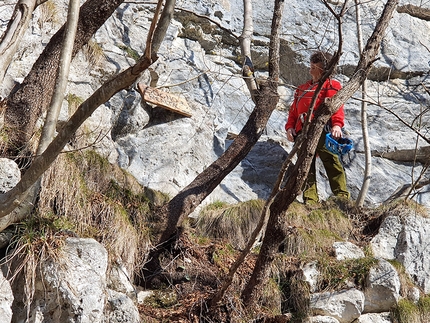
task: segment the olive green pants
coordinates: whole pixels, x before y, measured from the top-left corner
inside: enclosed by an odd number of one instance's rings
[[[307,180],[304,186],[303,198],[305,202],[316,202],[319,200],[318,196],[316,174],[316,157],[319,156],[322,162],[326,172],[332,192],[336,196],[349,198],[350,194],[347,189],[346,180],[346,175],[343,167],[337,155],[330,152],[325,146],[325,138],[326,132],[323,131],[323,133],[318,143],[315,154],[309,172]]]

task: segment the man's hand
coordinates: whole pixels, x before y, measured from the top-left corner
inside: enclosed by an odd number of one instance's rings
[[[295,140],[296,133],[295,129],[291,128],[290,128],[288,129],[287,130],[287,138],[290,142],[294,142]]]
[[[336,125],[334,126],[333,126],[331,130],[331,134],[333,138],[338,139],[342,137],[342,130],[340,126]]]

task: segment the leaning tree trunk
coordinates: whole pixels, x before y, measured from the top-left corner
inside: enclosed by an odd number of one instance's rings
[[[256,105],[247,122],[242,130],[225,152],[214,162],[195,178],[190,184],[180,191],[177,195],[160,209],[158,216],[163,223],[161,227],[165,228],[160,237],[156,246],[149,254],[148,259],[151,259],[142,270],[142,275],[143,279],[139,284],[144,285],[152,281],[149,278],[159,271],[160,267],[158,258],[162,249],[175,236],[178,226],[180,226],[185,217],[192,213],[196,208],[221,182],[246,156],[259,139],[263,131],[272,112],[275,108],[279,100],[279,96],[277,92],[277,83],[271,82],[262,85],[259,92],[256,96]]]
[[[165,228],[160,237],[156,246],[148,255],[149,261],[142,270],[142,280],[138,283],[142,285],[150,284],[153,278],[158,278],[154,274],[160,271],[159,256],[162,250],[175,236],[178,226],[180,226],[185,217],[192,213],[196,208],[220,183],[246,156],[259,139],[266,126],[271,114],[276,107],[279,100],[277,89],[279,74],[279,39],[277,45],[270,46],[271,53],[269,56],[269,80],[262,85],[258,91],[254,91],[256,105],[247,122],[239,134],[225,152],[214,162],[201,173],[186,187],[180,192],[159,211],[158,216],[164,224],[160,226]]]
[[[329,99],[321,106],[316,110],[314,118],[310,125],[307,138],[305,139],[301,148],[298,154],[298,159],[296,163],[293,167],[292,174],[298,174],[288,178],[284,187],[275,198],[270,209],[270,215],[266,231],[255,267],[250,279],[242,292],[242,296],[245,306],[252,307],[258,299],[258,292],[267,281],[269,277],[271,265],[280,244],[286,237],[290,229],[285,219],[284,215],[290,205],[294,200],[302,186],[306,178],[318,140],[326,123],[334,112],[356,92],[366,77],[373,62],[379,50],[382,39],[389,22],[397,5],[398,0],[388,0],[388,1],[376,26],[363,51],[354,74],[350,80],[335,96]]]
[[[30,23],[34,9],[39,5],[47,1],[47,0],[42,1],[30,0],[20,0],[16,5],[14,11],[6,29],[2,36],[0,38],[0,85],[1,87],[6,72],[15,54],[18,47],[21,42]]]
[[[65,124],[54,139],[48,146],[41,155],[36,157],[17,185],[5,194],[0,194],[0,219],[6,216],[22,204],[27,191],[49,167],[76,131],[82,124],[100,105],[106,102],[114,95],[120,91],[132,85],[137,79],[156,59],[157,55],[153,50],[158,49],[160,45],[154,41],[162,41],[169,25],[173,10],[177,0],[167,0],[162,11],[160,21],[158,19],[164,0],[159,0],[148,35],[147,48],[144,54],[135,65],[127,69],[119,74],[114,78],[104,84],[97,90],[84,102],[80,105],[76,111]],[[4,221],[0,220],[0,226]]]
[[[259,221],[250,236],[249,240],[239,256],[230,267],[228,275],[226,276],[222,285],[214,294],[210,296],[208,311],[216,306],[224,296],[227,289],[231,284],[238,269],[244,261],[246,257],[249,253],[258,235],[263,228],[268,218],[268,211],[273,200],[278,192],[284,176],[282,169],[273,189],[263,208]],[[280,46],[279,37],[279,28],[281,24],[284,5],[284,1],[275,1],[273,16],[272,20],[271,35],[269,49],[270,64],[269,69],[269,75],[274,84],[276,84],[279,78],[279,50]],[[243,53],[250,54],[250,37],[249,33],[253,30],[251,22],[252,12],[251,0],[244,0],[244,31],[241,37],[242,39],[242,49]],[[255,93],[255,89],[250,82],[246,82],[251,93]],[[289,163],[289,161],[285,161],[284,165]],[[291,156],[292,152],[288,155]]]
[[[47,98],[51,98],[55,85],[56,77],[64,35],[64,25],[52,38],[33,66],[32,69],[21,84],[16,85],[7,99],[4,124],[8,132],[8,150],[15,153],[24,147],[34,133],[34,128],[38,119],[47,108],[50,102]],[[73,50],[73,56],[86,44],[95,33],[106,21],[124,0],[88,0],[81,8],[80,12],[76,38]]]

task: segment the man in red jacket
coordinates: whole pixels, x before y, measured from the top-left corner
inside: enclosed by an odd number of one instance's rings
[[[316,167],[315,163],[317,154],[320,158],[326,171],[331,189],[334,195],[342,197],[349,198],[350,195],[347,189],[345,171],[337,155],[330,152],[325,146],[325,142],[326,130],[331,132],[332,137],[336,139],[342,137],[342,128],[344,125],[344,109],[342,105],[332,116],[318,143],[315,156],[312,162],[304,189],[303,196],[304,202],[310,204],[318,202],[318,196],[316,176]],[[294,95],[294,100],[290,108],[287,122],[285,126],[288,141],[294,142],[295,137],[301,130],[304,122],[305,122],[310,105],[319,81],[325,72],[332,57],[331,54],[318,51],[311,55],[310,62],[310,73],[312,79],[298,87]],[[323,103],[325,99],[334,96],[342,86],[337,80],[328,78],[325,82],[315,102],[315,110]]]

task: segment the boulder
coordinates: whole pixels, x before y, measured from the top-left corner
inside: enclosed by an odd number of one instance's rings
[[[364,252],[357,246],[350,242],[346,241],[345,242],[341,241],[339,242],[334,242],[333,247],[335,256],[337,260],[356,259],[362,258],[365,257]]]
[[[20,170],[18,166],[13,160],[5,158],[0,158],[0,193],[5,193],[11,189],[20,181],[21,177]]]
[[[3,275],[2,271],[0,271],[0,314],[1,322],[4,323],[10,323],[12,319],[12,305],[14,298],[13,292],[9,282]]]
[[[335,292],[328,292],[311,294],[310,301],[310,307],[314,315],[330,316],[336,318],[341,323],[349,323],[358,318],[363,311],[365,298],[363,293],[357,289],[353,288],[352,289]]]
[[[427,269],[430,268],[430,251],[427,247],[430,243],[430,219],[418,215],[412,214],[413,215],[393,216],[388,216],[381,225],[378,233],[371,241],[371,247],[375,256],[386,259],[394,259],[400,262],[412,279],[426,294],[430,293],[430,271]]]
[[[320,275],[320,271],[318,270],[317,261],[312,261],[314,262],[307,263],[304,265],[302,269],[304,280],[308,282],[310,287],[310,292],[312,293],[317,291],[317,287],[318,279]]]
[[[115,290],[108,290],[108,300],[110,307],[107,315],[109,318],[108,323],[139,323],[140,321],[139,311],[133,302],[126,294],[114,291]]]
[[[364,293],[365,297],[364,309],[363,313],[375,313],[386,312],[396,305],[398,300],[400,297],[400,280],[396,270],[387,260],[380,259],[376,266],[372,267],[367,278],[366,285]]]
[[[36,270],[34,299],[29,310],[30,322],[38,322],[61,323],[65,322],[76,323],[99,323],[106,322],[108,317],[111,323],[139,322],[139,316],[137,308],[134,304],[133,300],[124,293],[107,288],[107,281],[117,281],[117,275],[108,280],[107,274],[108,262],[108,255],[106,249],[94,239],[67,238],[59,253],[54,257],[40,263],[40,270]],[[13,307],[14,321],[26,321],[25,303],[17,302]],[[23,296],[22,287],[26,282],[19,281],[14,284],[15,294]],[[112,283],[111,286],[115,286],[126,292],[130,290],[130,286],[124,286],[127,284]]]
[[[370,313],[361,315],[357,320],[356,323],[390,323],[392,322],[389,311],[384,313]]]
[[[338,321],[336,318],[329,316],[312,316],[314,317],[309,317],[306,321],[306,323],[339,323],[339,319]]]

